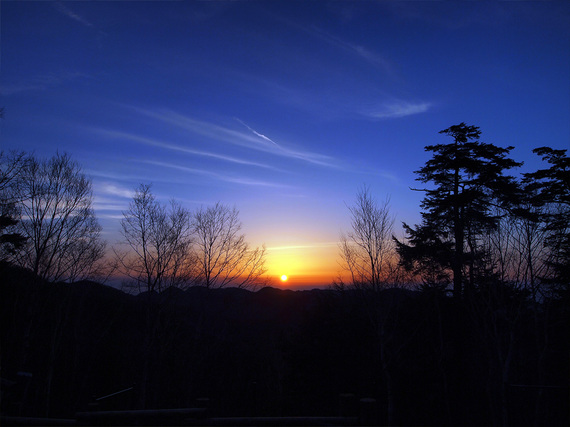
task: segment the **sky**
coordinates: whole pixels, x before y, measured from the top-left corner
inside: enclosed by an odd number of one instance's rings
[[[282,286],[297,287],[329,284],[340,272],[338,243],[340,234],[351,226],[348,208],[364,185],[379,203],[389,197],[397,236],[402,237],[401,222],[418,223],[422,193],[409,190],[417,185],[414,174],[429,158],[425,145],[451,142],[437,132],[460,122],[481,127],[482,141],[514,148],[512,158],[526,163],[519,172],[532,171],[544,166],[531,149],[546,145],[556,148],[570,147],[570,1],[461,2],[457,1],[213,1],[1,1],[0,105],[6,109],[0,127],[1,149],[28,150],[43,158],[68,151],[93,181],[94,207],[110,246],[120,240],[120,221],[138,184],[150,184],[159,202],[175,199],[190,210],[220,202],[239,209],[244,232],[251,246],[266,244],[268,275],[275,287],[283,273],[290,277]]]

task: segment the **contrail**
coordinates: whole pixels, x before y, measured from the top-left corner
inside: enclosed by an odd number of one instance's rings
[[[253,129],[241,120],[240,119],[236,117],[235,119],[249,130],[254,134],[259,137],[271,143],[280,148],[281,148],[279,145],[268,137],[262,134],[261,134]]]

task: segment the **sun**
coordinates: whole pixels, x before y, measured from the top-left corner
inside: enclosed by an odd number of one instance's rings
[[[288,279],[287,275],[282,275],[280,278],[282,282],[284,282],[288,280]]]

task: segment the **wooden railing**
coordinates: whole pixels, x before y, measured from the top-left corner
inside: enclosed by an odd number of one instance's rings
[[[1,426],[20,425],[76,425],[81,426],[130,425],[143,426],[147,425],[208,426],[330,426],[378,425],[378,421],[376,400],[367,398],[357,400],[353,394],[341,394],[339,398],[339,416],[256,417],[212,417],[207,406],[209,399],[198,399],[197,405],[201,407],[187,408],[140,410],[112,411],[100,411],[78,412],[74,419],[60,419],[17,417],[2,417]]]

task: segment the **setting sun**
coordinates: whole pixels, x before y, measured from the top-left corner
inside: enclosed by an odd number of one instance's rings
[[[267,269],[267,275],[273,279],[273,286],[292,288],[302,288],[327,285],[331,283],[336,274],[338,267],[337,257],[338,247],[337,242],[331,243],[326,242],[313,244],[304,241],[290,245],[268,245],[267,252],[267,261],[265,265]]]

